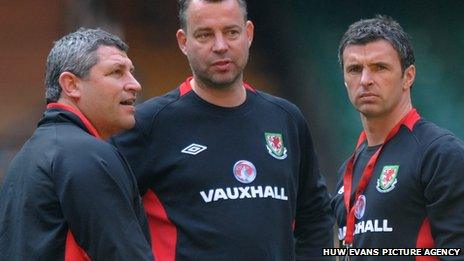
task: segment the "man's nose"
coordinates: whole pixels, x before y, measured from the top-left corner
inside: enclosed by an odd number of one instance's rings
[[[219,53],[223,53],[227,51],[228,49],[228,45],[227,41],[223,35],[222,34],[218,34],[215,36],[214,43],[212,49],[215,52]]]
[[[142,88],[140,84],[136,79],[132,73],[131,72],[128,81],[125,85],[125,89],[128,90],[134,91],[136,92],[140,92]]]
[[[369,86],[373,84],[373,78],[372,71],[371,73],[369,69],[364,68],[361,73],[360,85],[361,84],[363,86]]]

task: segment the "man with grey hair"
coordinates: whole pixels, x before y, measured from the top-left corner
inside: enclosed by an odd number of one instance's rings
[[[244,82],[243,75],[253,38],[254,24],[248,20],[245,0],[179,0],[180,28],[176,34],[180,51],[187,56],[193,76],[188,78],[177,88],[162,96],[146,101],[136,109],[136,127],[114,138],[114,143],[128,159],[140,186],[152,236],[152,248],[156,259],[164,261],[181,260],[283,260],[322,260],[322,248],[333,246],[333,221],[330,211],[329,198],[323,178],[320,173],[308,125],[300,110],[291,102],[259,91]]]
[[[104,140],[121,130],[133,128],[134,122],[134,102],[141,87],[133,75],[133,64],[126,54],[128,46],[117,37],[100,29],[82,29],[66,35],[55,43],[47,59],[45,80],[47,108],[34,133],[14,158],[8,168],[0,194],[0,260],[153,260],[146,220],[135,179],[128,165],[120,153]]]
[[[363,127],[354,152],[339,170],[340,180],[336,188],[336,194],[332,201],[332,207],[337,217],[339,228],[339,238],[345,247],[366,248],[455,248],[440,258],[447,260],[463,260],[461,249],[464,243],[464,143],[450,132],[422,118],[412,105],[410,91],[414,81],[416,72],[414,54],[408,35],[398,23],[389,17],[378,16],[371,19],[357,21],[348,28],[340,42],[339,55],[349,99],[360,115]],[[412,260],[411,255],[427,255],[427,252],[403,252],[402,256],[395,257],[395,260]],[[353,260],[382,260],[387,257],[372,256],[352,257]],[[394,252],[387,252],[383,255],[394,255]]]

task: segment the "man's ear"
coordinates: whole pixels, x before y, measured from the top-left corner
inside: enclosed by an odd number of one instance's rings
[[[247,21],[246,24],[246,32],[248,40],[248,46],[250,47],[252,43],[254,35],[254,26],[252,22],[251,21]]]
[[[404,75],[405,80],[404,81],[403,90],[405,90],[410,89],[414,82],[416,73],[416,69],[414,65],[411,65],[405,70]]]
[[[187,39],[186,33],[183,29],[179,29],[176,34],[176,38],[177,38],[178,45],[180,49],[184,55],[187,55],[186,45]]]
[[[80,79],[74,74],[70,72],[64,72],[62,73],[61,73],[58,80],[62,90],[62,95],[65,95],[72,98],[79,98],[81,95],[81,91],[79,87],[79,83]]]

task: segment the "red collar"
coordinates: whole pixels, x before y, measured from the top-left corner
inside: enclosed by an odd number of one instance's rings
[[[87,128],[91,135],[99,139],[101,139],[101,138],[96,129],[86,117],[77,109],[68,105],[61,103],[49,103],[46,108],[57,108],[68,111],[76,115],[83,123],[86,128]]]
[[[394,129],[397,128],[402,125],[406,126],[411,132],[414,126],[421,117],[420,116],[415,108],[412,108],[402,119],[397,125]],[[358,139],[358,141],[356,147],[357,149],[366,139],[366,135],[365,131],[362,131]],[[392,137],[387,137],[387,141],[390,138]]]
[[[190,82],[193,77],[194,76],[190,76],[181,84],[179,88],[180,92],[180,96],[182,96],[186,94],[191,91],[192,91],[192,87],[190,83]],[[247,89],[253,92],[257,92],[256,91],[252,86],[245,82],[243,82],[243,86]]]

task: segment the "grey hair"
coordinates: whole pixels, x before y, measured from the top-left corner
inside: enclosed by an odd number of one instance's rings
[[[397,22],[390,17],[381,15],[376,15],[375,18],[360,20],[350,25],[340,41],[338,55],[341,66],[343,67],[343,52],[347,45],[362,45],[382,39],[387,41],[391,44],[398,54],[403,72],[411,65],[415,64],[414,52],[411,44],[409,35],[405,32],[398,22]]]
[[[98,62],[98,58],[95,53],[99,46],[113,46],[125,52],[128,50],[128,45],[118,37],[98,28],[96,29],[79,28],[78,30],[67,35],[56,41],[47,58],[45,76],[45,95],[46,103],[56,102],[60,98],[62,89],[59,83],[59,77],[64,72],[70,72],[81,78],[87,77],[92,67]]]
[[[192,1],[193,0],[178,0],[179,7],[179,11],[178,18],[179,18],[180,28],[186,31],[187,27],[187,21],[186,13],[189,6]],[[245,0],[236,0],[239,4],[239,5],[243,12],[244,16],[244,21],[247,21],[248,19],[247,4]],[[223,0],[202,0],[202,1],[212,3],[225,1]]]

